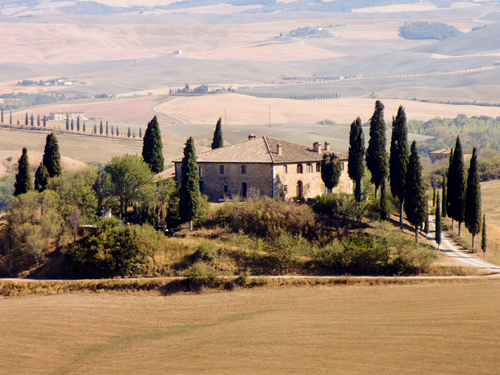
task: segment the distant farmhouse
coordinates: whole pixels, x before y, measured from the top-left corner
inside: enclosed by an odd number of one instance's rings
[[[79,118],[83,121],[89,120],[85,117],[84,112],[53,112],[55,113],[50,113],[49,118],[49,120],[56,121],[64,121],[67,119],[72,120],[76,120]]]
[[[251,134],[247,141],[205,152],[197,155],[197,160],[200,171],[200,191],[205,194],[213,201],[219,201],[239,196],[244,198],[251,192],[271,197],[289,199],[297,197],[304,198],[311,198],[325,193],[326,189],[321,177],[321,161],[325,153],[332,153],[329,142],[325,142],[323,149],[318,141],[311,147],[269,137],[257,137]],[[334,153],[340,160],[342,172],[339,185],[335,188],[333,192],[343,192],[352,194],[352,182],[347,175],[347,154]],[[174,160],[175,168],[175,178],[179,185],[181,181],[181,169],[182,159]],[[163,172],[161,177],[167,178],[173,175],[173,170]]]
[[[431,160],[433,163],[437,161],[449,159],[451,151],[451,148],[447,147],[448,148],[438,150],[431,152],[430,151],[430,156]],[[464,158],[466,162],[470,160],[472,156],[472,152],[468,150],[462,150]]]
[[[189,84],[186,84],[184,88],[180,89],[170,89],[170,95],[201,95],[218,93],[222,93],[228,91],[225,87],[218,85],[202,85],[192,89]]]

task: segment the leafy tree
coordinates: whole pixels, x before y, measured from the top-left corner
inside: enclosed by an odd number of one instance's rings
[[[424,222],[426,213],[427,198],[425,192],[425,187],[422,175],[422,169],[418,152],[417,146],[415,141],[412,142],[409,160],[407,167],[405,196],[404,203],[404,209],[408,222],[414,226],[415,230],[415,239],[418,244],[418,231]]]
[[[408,148],[406,117],[405,111],[403,107],[399,106],[397,115],[395,119],[393,117],[393,126],[391,140],[389,166],[390,180],[390,184],[392,195],[398,198],[399,202],[400,224],[402,230],[403,227],[403,206],[405,191],[405,187],[406,183],[405,178],[409,155]]]
[[[481,243],[481,248],[483,252],[483,256],[485,259],[485,254],[487,250],[487,238],[486,221],[485,214],[483,214],[482,234]]]
[[[409,23],[405,22],[404,26],[401,27],[399,32],[400,36],[406,39],[414,40],[427,39],[433,39],[442,40],[462,34],[463,33],[454,26],[439,22],[415,22]]]
[[[459,229],[458,227],[459,237],[461,234],[461,225],[465,218],[465,202],[466,184],[465,169],[462,149],[459,137],[457,135],[456,146],[453,153],[453,160],[451,164],[451,169],[449,173],[449,179],[448,200],[449,204],[448,209],[448,215],[459,223]]]
[[[193,220],[196,216],[198,212],[200,203],[199,178],[199,169],[197,164],[197,160],[194,142],[194,140],[191,136],[187,141],[184,150],[184,156],[182,160],[181,171],[181,185],[179,189],[179,199],[180,197],[179,207],[181,219],[185,221],[189,221],[189,227],[191,231],[193,227]]]
[[[52,132],[47,136],[43,158],[43,163],[47,169],[48,173],[51,178],[62,174],[61,160],[61,156],[59,150],[58,142],[55,134]]]
[[[15,198],[9,207],[6,218],[7,222],[7,231],[8,247],[11,252],[18,252],[26,254],[30,256],[37,262],[43,260],[45,254],[55,242],[56,247],[58,246],[60,237],[64,232],[64,221],[60,213],[59,198],[56,193],[47,190],[41,193],[35,191],[31,191]]]
[[[446,185],[447,187],[446,173],[443,173],[442,195],[442,217],[447,217],[447,190]]]
[[[148,164],[150,168],[155,174],[163,171],[164,167],[163,146],[161,133],[158,121],[155,115],[152,120],[149,122],[144,136],[142,154],[144,161]]]
[[[442,232],[442,221],[441,217],[440,198],[438,193],[437,198],[436,210],[435,219],[435,240],[438,245],[438,250],[439,250],[441,242]]]
[[[364,174],[365,169],[364,163],[365,153],[365,149],[364,132],[363,134],[361,119],[358,117],[350,126],[349,146],[348,157],[348,173],[350,178],[355,181],[355,197],[358,202],[361,202],[361,196],[362,186],[361,180]]]
[[[47,169],[43,163],[43,161],[42,161],[36,171],[35,176],[35,180],[34,184],[35,188],[38,192],[42,192],[43,191],[47,188],[48,182],[50,177]]]
[[[322,160],[321,167],[321,177],[327,188],[330,193],[333,188],[337,186],[340,180],[341,170],[339,159],[332,153],[325,153]]]
[[[21,158],[20,156],[19,162],[18,173],[16,174],[16,178],[14,188],[15,188],[14,192],[14,196],[18,196],[24,194],[33,189],[31,173],[28,155],[28,150],[25,148],[23,148]]]
[[[471,234],[472,236],[472,247],[474,248],[475,240],[475,236],[481,231],[481,190],[478,169],[476,148],[474,148],[472,157],[470,161],[470,165],[468,173],[467,185],[465,199],[465,225]]]
[[[113,205],[113,200],[117,200],[118,204],[120,217],[123,218],[127,215],[128,207],[132,204],[147,204],[154,199],[155,187],[154,176],[148,166],[140,156],[126,154],[120,157],[113,157],[109,163],[104,168],[98,182],[100,192],[105,206]]]
[[[213,141],[210,148],[215,149],[223,147],[224,147],[223,133],[222,132],[221,118],[219,118],[216,124],[216,126],[213,137]]]
[[[381,101],[377,100],[375,106],[374,114],[372,116],[370,120],[370,138],[366,154],[366,161],[367,167],[370,171],[372,176],[371,181],[375,186],[375,196],[377,199],[377,191],[384,178],[387,178],[387,173],[388,165],[386,147],[386,124],[384,120],[384,106]]]
[[[13,193],[14,193],[15,175],[8,175],[0,179],[0,211],[2,211],[8,207],[12,201],[14,197]]]
[[[48,185],[48,189],[55,191],[61,198],[61,213],[68,221],[72,213],[77,207],[80,212],[81,221],[86,224],[95,223],[98,217],[98,210],[99,202],[97,194],[93,187],[96,185],[99,171],[97,167],[88,167],[76,172],[70,171],[58,177],[51,179]]]

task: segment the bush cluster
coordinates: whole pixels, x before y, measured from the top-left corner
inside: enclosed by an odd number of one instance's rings
[[[62,249],[63,253],[67,255],[69,263],[68,272],[68,277],[81,278],[106,278],[120,276],[129,276],[141,265],[149,261],[154,255],[156,250],[160,247],[162,235],[151,226],[145,225],[134,225],[123,227],[117,227],[104,225],[95,233],[74,242]]]
[[[230,203],[225,203],[216,213],[216,219],[219,224],[226,225],[234,231],[241,231],[246,234],[268,239],[276,239],[284,232],[294,235],[299,235],[306,238],[314,238],[317,234],[317,225],[314,213],[309,206],[292,202],[280,202],[268,197],[258,199],[249,199],[236,204]]]

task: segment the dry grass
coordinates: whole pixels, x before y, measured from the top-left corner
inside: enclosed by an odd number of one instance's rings
[[[73,294],[2,299],[0,306],[0,373],[19,374],[245,374],[423,374],[497,374],[499,369],[500,336],[500,284],[496,282],[467,282],[457,284],[318,287],[237,290],[229,293],[180,294],[163,298],[148,294],[123,295],[119,294]]]
[[[212,124],[214,119],[224,115],[227,109],[227,123],[231,125],[269,124],[269,107],[271,107],[271,122],[275,124],[290,123],[305,123],[314,124],[318,121],[325,119],[330,119],[340,124],[350,124],[359,115],[363,121],[367,121],[373,113],[375,99],[356,98],[323,100],[309,100],[267,99],[234,94],[194,97],[183,97],[174,99],[155,107],[158,112],[171,115],[189,124]],[[386,122],[390,123],[390,116],[396,114],[399,105],[404,105],[409,119],[426,120],[436,117],[455,117],[461,113],[471,116],[476,115],[487,115],[495,117],[499,114],[498,108],[467,105],[463,106],[421,102],[405,100],[384,99]]]

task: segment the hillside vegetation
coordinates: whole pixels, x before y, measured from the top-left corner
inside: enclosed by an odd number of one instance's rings
[[[400,34],[403,38],[412,40],[429,39],[433,39],[442,40],[454,37],[463,33],[456,28],[456,27],[452,25],[448,25],[440,22],[415,22],[411,23],[405,23],[400,29]]]

